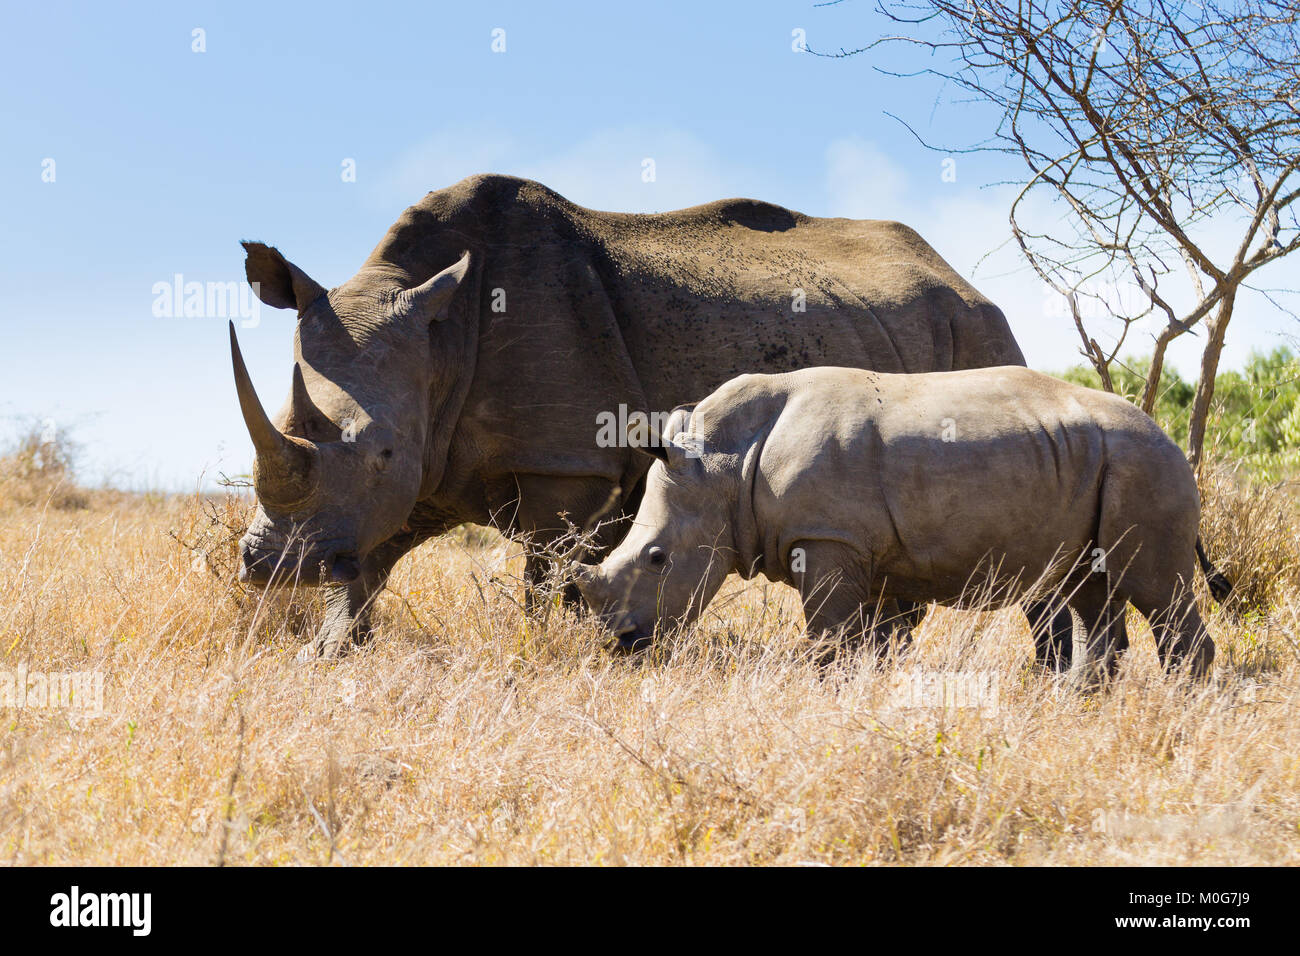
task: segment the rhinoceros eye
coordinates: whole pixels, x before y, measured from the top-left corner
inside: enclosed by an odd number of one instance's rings
[[[661,568],[665,566],[668,555],[661,547],[653,546],[647,551],[647,561],[652,568]]]

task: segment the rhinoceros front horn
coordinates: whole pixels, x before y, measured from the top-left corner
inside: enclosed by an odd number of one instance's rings
[[[307,442],[293,439],[281,433],[270,420],[255,392],[238,344],[234,324],[230,322],[231,357],[238,397],[243,417],[255,448],[254,487],[263,504],[291,506],[308,498],[314,484],[315,449]]]

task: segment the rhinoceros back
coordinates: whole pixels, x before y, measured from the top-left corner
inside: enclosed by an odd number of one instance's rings
[[[727,200],[675,212],[646,216],[588,213],[606,259],[607,281],[625,339],[645,382],[664,381],[665,400],[678,379],[689,379],[696,398],[734,376],[747,372],[779,372],[825,364],[907,373],[1026,364],[1002,312],[966,282],[913,229],[891,221],[814,218],[753,200]]]
[[[736,374],[836,365],[903,373],[1024,363],[1002,313],[955,273],[915,232],[894,222],[813,218],[769,204],[736,199],[660,214],[616,214],[584,209],[535,182],[500,176],[477,176],[429,195],[402,214],[353,281],[410,284],[425,281],[470,249],[478,299],[452,310],[473,326],[459,374],[471,379],[462,400],[441,403],[436,427],[457,430],[441,498],[454,500],[439,506],[471,520],[483,520],[477,489],[497,484],[514,494],[516,474],[608,482],[633,495],[646,464],[639,454],[599,443],[597,421],[621,408],[658,412],[701,399]],[[529,523],[526,493],[520,525]],[[599,488],[581,494],[603,501]]]
[[[506,290],[513,332],[530,325],[542,332],[559,321],[584,327],[589,354],[608,346],[625,349],[652,409],[696,399],[743,372],[780,372],[823,364],[912,373],[1026,363],[1003,315],[911,228],[893,221],[817,218],[751,199],[731,199],[659,214],[606,213],[579,207],[538,183],[502,176],[477,176],[430,195],[407,211],[372,255],[371,266],[397,263],[416,280],[436,272],[456,247],[478,244],[486,257],[485,288]],[[607,306],[621,341],[612,343],[595,313]]]

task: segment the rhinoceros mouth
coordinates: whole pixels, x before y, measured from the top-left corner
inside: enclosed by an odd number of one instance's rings
[[[637,626],[632,626],[617,633],[610,645],[610,650],[619,654],[633,654],[646,650],[653,643],[653,630]]]
[[[359,559],[354,550],[342,542],[295,542],[288,545],[255,539],[245,538],[240,544],[241,564],[237,578],[243,583],[266,586],[321,583],[321,579],[328,583],[348,584],[356,580],[361,572]]]

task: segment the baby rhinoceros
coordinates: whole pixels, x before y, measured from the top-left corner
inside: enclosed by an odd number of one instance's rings
[[[903,375],[824,366],[776,375],[742,374],[693,407],[674,410],[659,446],[645,449],[656,456],[632,530],[600,566],[575,569],[577,586],[627,651],[649,646],[657,627],[690,622],[704,609],[730,571],[791,584],[799,590],[810,636],[828,643],[885,637],[881,608],[894,601],[994,607],[1042,593],[1054,594],[1075,618],[1075,675],[1090,683],[1113,673],[1127,640],[1123,609],[1130,600],[1151,623],[1163,664],[1171,670],[1185,663],[1197,678],[1207,675],[1215,650],[1193,600],[1192,583],[1198,558],[1220,600],[1229,586],[1205,558],[1198,538],[1199,504],[1195,478],[1180,450],[1149,417],[1123,399],[1018,367]]]

